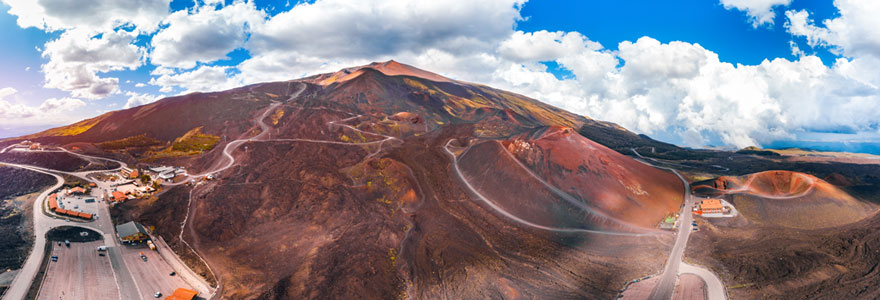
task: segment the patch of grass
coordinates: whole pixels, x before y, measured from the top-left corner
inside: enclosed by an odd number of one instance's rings
[[[117,150],[130,148],[143,147],[157,146],[163,144],[159,140],[148,137],[145,133],[140,135],[128,137],[121,139],[99,143],[96,145],[100,148],[104,150]]]
[[[210,151],[219,141],[221,137],[200,132],[202,127],[198,127],[191,130],[179,138],[175,139],[170,146],[159,151],[151,151],[145,155],[143,161],[152,161],[164,158],[171,158],[198,155],[206,151]]]
[[[201,131],[202,127],[198,127],[193,129],[174,141],[170,147],[172,151],[190,152],[195,151],[210,151],[219,141],[221,137],[203,133]]]
[[[280,120],[284,115],[284,110],[282,109],[277,109],[273,115],[272,113],[271,120],[273,125],[278,125],[278,124]]]
[[[391,264],[392,267],[396,265],[396,262],[398,258],[398,254],[396,249],[394,248],[389,248],[388,252],[389,260]]]

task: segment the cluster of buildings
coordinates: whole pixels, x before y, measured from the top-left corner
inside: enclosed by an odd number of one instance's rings
[[[126,167],[122,167],[120,170],[120,174],[123,178],[130,179],[134,179],[138,178],[141,174],[140,173],[137,169],[133,169]]]
[[[148,195],[154,192],[156,190],[152,187],[147,185],[139,185],[132,181],[128,181],[116,185],[110,195],[110,200],[117,202],[123,202],[130,199],[134,199]]]
[[[29,141],[27,141],[27,140],[11,146],[10,148],[14,150],[17,149],[39,150],[43,150],[45,148],[40,143]]]
[[[57,192],[49,195],[48,204],[49,209],[57,214],[69,216],[83,219],[87,220],[91,220],[94,216],[92,214],[70,210],[64,209],[63,206],[63,202],[59,201]]]
[[[139,182],[138,179],[143,175],[149,175],[155,181],[163,180],[170,181],[176,176],[180,174],[185,174],[185,169],[182,167],[177,168],[165,166],[161,167],[152,167],[145,170],[135,169],[124,167],[119,170],[119,175],[126,180],[113,185],[113,191],[109,194],[109,199],[114,202],[123,202],[127,200],[134,199],[146,196],[155,192],[155,188],[151,187],[150,182]]]
[[[149,172],[150,172],[157,178],[168,182],[173,180],[176,176],[181,175],[186,175],[186,171],[184,167],[178,167],[176,168],[168,166],[163,166],[159,167],[152,167],[148,168]]]

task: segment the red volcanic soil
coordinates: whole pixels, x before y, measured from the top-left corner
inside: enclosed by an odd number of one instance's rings
[[[365,68],[369,68],[380,72],[388,76],[405,76],[416,77],[436,82],[454,82],[450,79],[437,74],[391,60],[386,62],[376,62],[362,66],[348,68],[332,73],[323,74],[309,78],[308,82],[320,85],[326,85],[343,82],[356,78],[363,74]]]
[[[218,179],[191,186],[165,187],[157,197],[130,201],[113,208],[116,218],[137,220],[154,228],[197,272],[222,283],[220,297],[230,299],[475,299],[491,298],[574,299],[613,297],[625,281],[660,271],[672,241],[669,235],[640,236],[546,230],[527,225],[490,207],[469,188],[470,183],[520,218],[549,227],[640,233],[680,206],[683,187],[675,175],[649,167],[579,136],[569,128],[595,122],[530,98],[480,85],[451,81],[393,61],[354,68],[295,81],[259,84],[228,91],[169,98],[135,109],[108,114],[80,134],[64,136],[54,134],[77,132],[76,128],[48,131],[42,137],[67,143],[112,141],[141,135],[167,143],[201,125],[203,132],[224,138],[206,154],[174,161],[191,172],[206,172],[227,162],[222,152],[228,143],[260,134],[260,138],[229,149],[236,163],[216,174]],[[455,160],[444,147],[451,140],[476,142]],[[456,166],[461,166],[466,182],[458,176]],[[199,264],[203,256],[210,270]],[[266,112],[265,121],[256,118]]]
[[[713,180],[695,183],[693,187],[694,192],[699,195],[712,196],[730,195],[730,202],[750,221],[792,228],[811,229],[840,226],[861,220],[874,212],[876,207],[866,202],[856,199],[836,186],[809,174],[789,171],[767,171],[738,177],[723,176]]]
[[[487,141],[476,144],[462,154],[460,161],[462,172],[478,190],[504,209],[526,220],[543,226],[621,231],[632,231],[644,227],[654,227],[662,218],[681,207],[683,184],[674,174],[648,166],[582,137],[569,128],[557,127],[544,127],[504,141]]]

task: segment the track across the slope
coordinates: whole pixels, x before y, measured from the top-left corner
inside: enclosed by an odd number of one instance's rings
[[[553,232],[566,233],[582,233],[621,236],[651,236],[659,234],[655,232],[639,233],[619,232],[595,230],[575,228],[562,228],[546,226],[527,221],[505,210],[489,199],[477,190],[465,177],[459,168],[457,156],[449,149],[449,145],[454,140],[450,140],[442,147],[451,159],[453,168],[460,181],[467,187],[469,191],[479,199],[497,212],[511,220],[520,224],[539,229]]]

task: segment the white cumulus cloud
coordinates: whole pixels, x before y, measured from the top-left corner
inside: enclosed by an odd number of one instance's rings
[[[193,8],[168,14],[166,1],[120,2],[132,8],[114,17],[88,7],[75,12],[47,11],[48,0],[10,4],[21,26],[63,31],[58,39],[48,42],[41,51],[48,61],[42,68],[46,78],[45,86],[70,92],[73,97],[94,99],[122,93],[127,97],[125,108],[150,103],[159,97],[151,94],[119,91],[118,80],[107,72],[137,69],[147,61],[154,66],[149,84],[160,87],[160,93],[218,91],[258,82],[287,80],[372,62],[393,59],[461,80],[480,83],[523,94],[588,117],[615,122],[631,130],[671,142],[691,146],[743,147],[796,137],[804,133],[837,131],[878,134],[880,127],[880,31],[880,1],[837,0],[833,3],[841,12],[830,20],[813,21],[808,11],[786,11],[786,30],[794,36],[790,47],[796,58],[766,60],[752,66],[721,61],[716,53],[696,43],[677,41],[661,42],[649,36],[608,46],[589,39],[589,33],[570,31],[524,31],[515,29],[524,0],[377,1],[318,0],[299,3],[289,10],[270,17],[251,2],[236,1],[226,5],[218,1],[201,1]],[[777,10],[790,4],[792,0],[719,0],[726,9],[742,11],[754,27],[772,24]],[[2,116],[33,116],[40,108],[6,100],[15,90],[0,90]],[[829,66],[802,47],[827,47],[841,56]],[[252,56],[237,65],[215,64],[237,49],[244,49]],[[43,103],[45,109],[77,106],[75,100],[51,99]],[[156,32],[146,49],[135,45],[144,32]],[[566,72],[562,76],[547,68],[550,61]],[[95,20],[78,17],[91,11]],[[68,5],[68,10],[78,10],[77,5]],[[117,6],[99,0],[99,5]]]
[[[180,73],[163,75],[157,78],[151,79],[150,84],[162,87],[161,92],[170,92],[173,87],[180,87],[186,90],[185,93],[194,92],[203,92],[218,91],[226,89],[230,89],[238,86],[239,82],[227,75],[227,71],[230,67],[220,66],[202,66],[194,70]]]
[[[72,0],[1,0],[10,7],[9,14],[17,16],[17,23],[21,28],[33,27],[48,31],[75,29],[83,30],[92,33],[111,31],[122,25],[133,25],[142,31],[149,32],[154,31],[161,20],[169,14],[169,6],[170,0],[92,0],[88,1]]]
[[[189,69],[195,67],[197,62],[212,62],[226,57],[228,53],[244,44],[250,26],[264,22],[266,14],[256,9],[254,4],[237,1],[231,5],[216,9],[211,5],[201,6],[194,14],[186,10],[177,11],[166,18],[163,22],[167,27],[159,31],[152,39],[153,50],[150,57],[153,64],[169,67]]]
[[[151,103],[161,99],[161,96],[152,95],[144,93],[144,94],[133,92],[126,92],[125,94],[128,98],[123,108],[125,109],[129,108],[143,105]]]
[[[9,101],[6,99],[18,93],[16,89],[7,87],[0,89],[0,125],[20,125],[23,123],[51,123],[52,119],[61,118],[68,119],[60,114],[77,109],[86,105],[82,100],[71,98],[51,98],[44,101],[38,106],[31,106],[19,103]]]
[[[269,52],[294,50],[306,56],[349,58],[359,58],[406,51],[419,53],[431,47],[450,51],[459,51],[484,47],[504,37],[512,29],[512,21],[521,18],[517,8],[523,1],[496,0],[474,1],[463,0],[447,1],[368,0],[364,1],[323,0],[312,3],[302,3],[269,19],[265,24],[256,28],[249,48],[258,55]]]
[[[786,27],[791,34],[804,37],[810,46],[826,46],[836,53],[850,57],[869,56],[880,58],[880,11],[880,1],[848,0],[837,0],[833,2],[839,11],[839,16],[822,22],[823,27],[816,25],[805,10],[796,11],[790,10],[786,12],[787,22]]]
[[[754,28],[767,24],[774,24],[775,12],[773,8],[776,6],[788,6],[792,0],[720,0],[720,2],[727,10],[735,9],[744,12],[748,17]]]
[[[98,37],[90,37],[86,31],[72,30],[63,33],[58,39],[47,42],[42,55],[50,60],[41,67],[46,79],[45,87],[58,89],[70,92],[72,96],[93,99],[103,98],[118,92],[118,78],[99,76],[99,73],[126,69],[133,70],[142,65],[143,50],[131,43],[137,34],[123,30],[114,31],[105,33]]]

